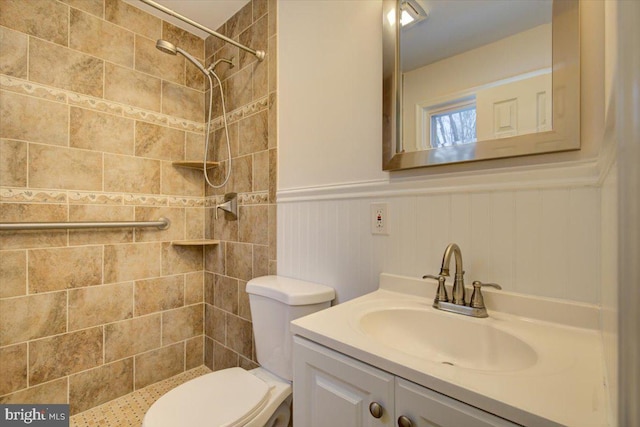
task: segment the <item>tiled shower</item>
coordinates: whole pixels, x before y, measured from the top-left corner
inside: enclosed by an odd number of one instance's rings
[[[245,286],[250,278],[276,272],[275,224],[276,154],[275,0],[252,0],[217,31],[268,53],[262,62],[210,37],[206,41],[120,0],[0,0],[0,222],[144,221],[167,217],[172,223],[168,230],[122,228],[103,230],[1,231],[0,245],[0,403],[69,403],[72,415],[204,364],[214,370],[232,366],[255,367],[251,322]],[[171,162],[203,160],[207,92],[202,74],[182,57],[166,55],[155,49],[156,38],[172,41],[206,64],[222,57],[236,57],[234,69],[219,69],[227,102],[233,169],[229,183],[219,191],[206,190],[201,170],[178,167]],[[209,174],[215,182],[224,175],[225,153],[219,96],[215,87],[210,159],[223,161],[221,168]],[[227,192],[238,192],[239,216],[236,221],[215,213],[215,206]],[[219,245],[175,246],[172,241],[219,239]]]

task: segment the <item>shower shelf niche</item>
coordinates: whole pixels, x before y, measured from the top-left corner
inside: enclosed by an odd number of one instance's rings
[[[203,161],[175,161],[171,163],[174,166],[187,168],[198,169],[202,170],[204,165]],[[206,161],[206,168],[207,170],[219,167],[219,162]]]
[[[197,246],[218,245],[220,242],[220,240],[208,239],[195,239],[191,240],[186,240],[172,241],[171,245],[178,246]]]

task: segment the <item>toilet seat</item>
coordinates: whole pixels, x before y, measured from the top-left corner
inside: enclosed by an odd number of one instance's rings
[[[270,388],[265,381],[241,368],[230,368],[201,376],[179,386],[164,395],[154,403],[144,417],[143,427],[205,426],[236,427],[245,425],[261,411],[269,401]]]

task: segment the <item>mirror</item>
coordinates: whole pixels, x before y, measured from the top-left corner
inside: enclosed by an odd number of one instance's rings
[[[383,0],[383,171],[573,150],[580,149],[580,77],[578,0]]]

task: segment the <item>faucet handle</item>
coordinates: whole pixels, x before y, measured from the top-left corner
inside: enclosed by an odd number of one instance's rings
[[[469,304],[470,307],[475,308],[485,308],[483,296],[481,291],[481,287],[485,286],[489,286],[498,289],[502,289],[502,287],[495,283],[483,283],[479,281],[474,281],[472,284],[474,289]]]
[[[447,302],[449,301],[445,286],[444,287],[446,278],[442,275],[424,275],[423,278],[424,279],[428,278],[438,280],[438,286],[435,298],[434,299],[434,305],[438,302]]]

